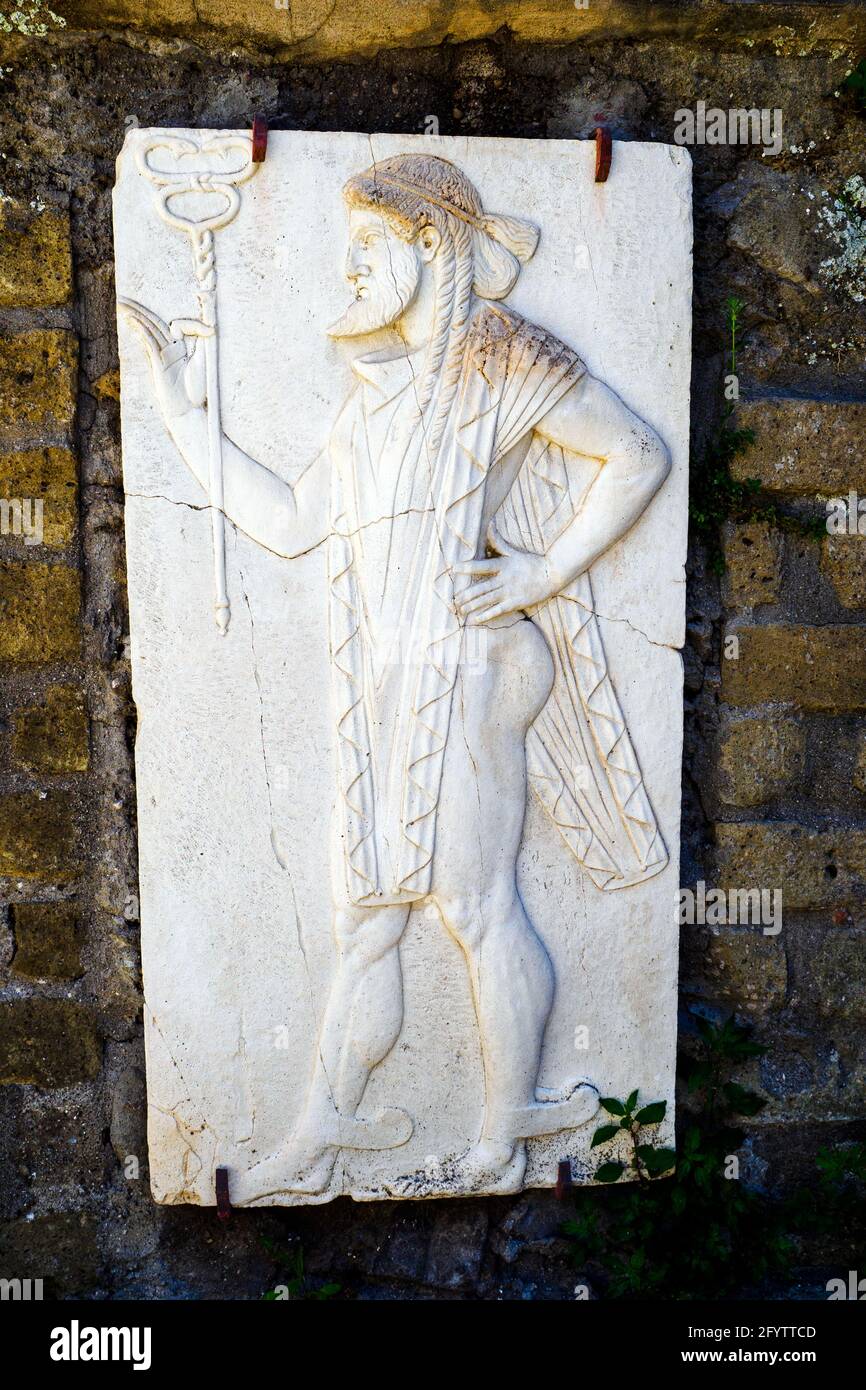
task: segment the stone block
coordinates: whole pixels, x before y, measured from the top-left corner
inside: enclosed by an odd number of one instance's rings
[[[789,704],[805,711],[828,713],[866,711],[866,643],[862,627],[842,625],[814,626],[775,625],[730,629],[725,639],[736,638],[736,655],[722,655],[722,699],[735,706],[752,706],[768,702]]]
[[[19,768],[36,773],[61,774],[87,771],[89,759],[88,722],[83,693],[75,687],[56,685],[48,687],[41,705],[27,707],[18,711],[15,717],[15,728],[12,740],[12,757]]]
[[[18,201],[4,200],[0,205],[0,307],[33,308],[67,304],[72,293],[72,268],[69,215],[59,208],[47,206],[40,209]]]

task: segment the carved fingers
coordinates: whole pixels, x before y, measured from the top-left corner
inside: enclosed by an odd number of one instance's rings
[[[170,326],[157,315],[142,305],[129,299],[119,298],[118,304],[127,321],[135,328],[145,348],[161,408],[167,419],[179,417],[192,407],[204,403],[204,376],[202,354],[189,354],[184,333],[174,325]]]
[[[471,582],[454,597],[459,615],[476,623],[484,623],[513,612],[532,607],[550,597],[553,591],[547,563],[544,556],[513,550],[506,554],[482,560],[469,561],[455,567],[454,575],[467,577]]]

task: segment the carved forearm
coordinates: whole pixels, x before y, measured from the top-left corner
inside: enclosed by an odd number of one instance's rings
[[[224,435],[221,450],[225,513],[230,520],[254,540],[278,554],[292,558],[320,543],[327,531],[327,488],[323,460],[318,460],[303,474],[296,489],[249,456]],[[169,422],[171,435],[189,468],[205,492],[209,492],[209,473],[206,409],[193,409]]]
[[[671,465],[668,449],[653,429],[638,417],[605,385],[588,375],[550,413],[538,427],[542,434],[568,451],[599,460],[602,466],[580,512],[551,546],[547,555],[550,576],[558,591],[586,569],[635,524],[667,476]]]
[[[613,544],[626,534],[640,517],[667,476],[670,466],[668,451],[658,436],[647,426],[640,426],[612,446],[580,512],[549,549],[547,558],[552,578],[558,591],[587,569]]]

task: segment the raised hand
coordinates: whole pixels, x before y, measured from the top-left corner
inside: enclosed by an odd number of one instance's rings
[[[199,339],[213,330],[196,320],[174,320],[170,326],[155,314],[135,301],[119,297],[118,304],[125,317],[134,327],[142,340],[149,362],[160,409],[167,424],[204,405],[206,400],[204,352],[198,350]]]

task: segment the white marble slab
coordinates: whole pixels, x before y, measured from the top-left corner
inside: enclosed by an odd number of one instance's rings
[[[235,1204],[448,1195],[554,1185],[560,1158],[571,1157],[575,1181],[589,1181],[607,1149],[589,1152],[598,1094],[669,1102],[658,1143],[673,1140],[678,874],[691,305],[691,164],[680,147],[616,142],[609,182],[595,185],[592,142],[272,132],[265,161],[239,186],[236,216],[214,232],[218,333],[206,336],[214,283],[194,278],[192,238],[159,214],[160,185],[141,171],[145,149],[160,135],[196,140],[210,133],[131,131],[119,158],[114,203],[118,297],[147,309],[197,346],[187,380],[193,402],[206,392],[194,365],[216,360],[223,434],[271,473],[260,497],[229,445],[222,448],[227,632],[214,621],[214,534],[208,492],[207,401],[168,428],[149,364],[140,308],[119,310],[128,569],[133,660],[151,1182],[158,1202],[214,1203],[216,1166],[227,1166]],[[506,242],[526,257],[506,299],[468,302],[472,337],[438,446],[429,406],[423,448],[397,477],[372,392],[397,392],[396,366],[353,369],[353,359],[401,349],[393,333],[335,339],[325,333],[353,298],[345,277],[349,231],[342,185],[377,161],[377,194],[414,209],[421,178],[447,228],[456,226],[456,281],[467,232],[474,257],[490,233],[436,163],[382,164],[419,153],[451,161],[472,182],[486,213],[531,220],[541,233],[533,256],[519,227],[493,224],[497,273]],[[587,533],[626,529],[585,575],[536,607],[456,638],[438,609],[427,615],[431,545],[447,569],[485,551],[483,505],[503,470],[535,467],[533,486],[548,488],[544,440],[556,440]],[[402,800],[419,700],[401,662],[376,664],[403,577],[409,595],[408,642],[422,668],[436,622],[443,675],[430,741],[444,740],[444,771],[417,762],[415,802]],[[343,647],[328,610],[340,557],[351,566],[358,661],[370,746],[360,750],[366,819],[352,819],[346,741],[359,736],[333,668]],[[564,635],[560,714],[528,737],[531,788],[515,871],[530,928],[509,898],[508,829],[523,818],[521,720],[549,683],[551,623]],[[447,234],[417,268],[422,284],[407,320],[410,337],[448,303],[441,276]],[[537,585],[545,562],[514,560],[527,524],[518,507],[499,526],[512,561],[490,579],[510,594]],[[354,274],[383,252],[363,226],[380,222],[361,184],[354,213]],[[158,169],[242,167],[241,144],[229,156],[152,151]],[[414,382],[384,410],[406,411],[405,438],[418,433],[410,398],[424,392],[424,342],[408,363]],[[634,526],[624,522],[646,466],[659,488]],[[340,978],[333,911],[344,898],[352,933]],[[374,456],[354,513],[344,494],[359,473],[364,429]],[[466,437],[481,460],[469,473],[479,497],[462,503]],[[505,439],[507,407],[516,404],[534,432]],[[203,197],[175,195],[170,211],[201,216]],[[292,519],[289,488],[319,455]],[[439,511],[417,504],[426,467]],[[606,469],[624,480],[613,496],[595,492]],[[562,343],[620,400],[596,391]],[[545,756],[566,789],[537,780]],[[340,479],[344,519],[334,526],[334,478]],[[586,764],[573,757],[574,738],[596,748]],[[595,708],[616,698],[622,723]],[[602,846],[613,847],[610,871],[597,868]],[[487,267],[475,287],[489,290],[496,277]],[[454,539],[456,512],[472,536]]]

